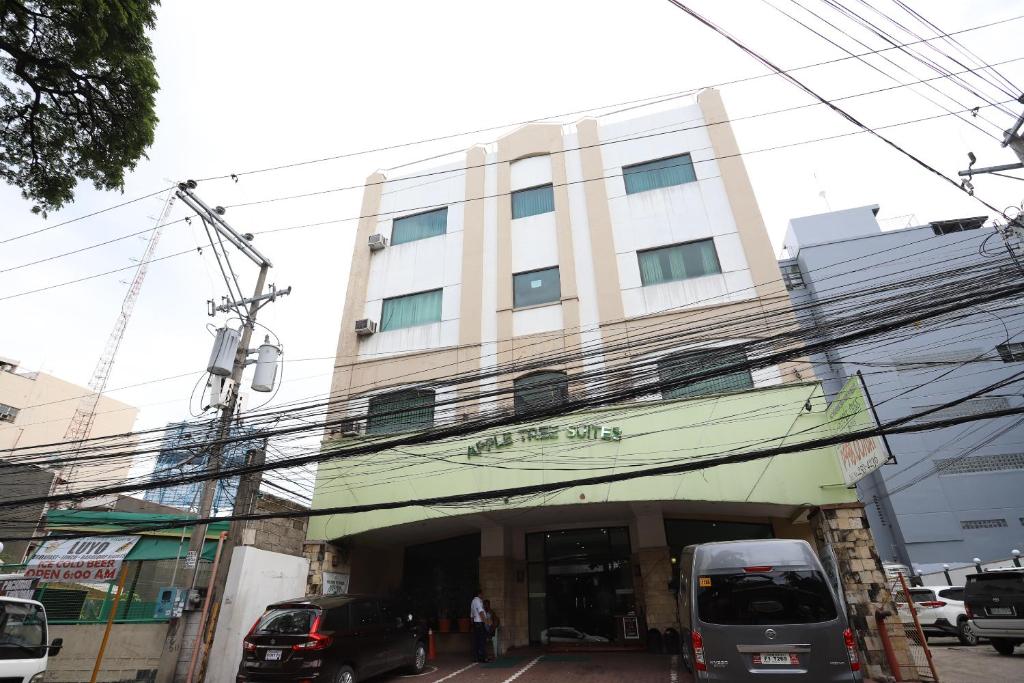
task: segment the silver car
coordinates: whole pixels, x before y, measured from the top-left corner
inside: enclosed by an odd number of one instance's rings
[[[861,676],[857,646],[845,615],[813,550],[805,541],[785,539],[709,543],[685,547],[681,555],[678,605],[681,628],[683,660],[697,681],[768,681],[774,683],[860,682]]]

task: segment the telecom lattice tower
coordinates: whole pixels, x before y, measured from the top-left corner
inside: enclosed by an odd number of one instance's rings
[[[174,191],[169,191],[141,259],[122,303],[121,309],[103,352],[96,365],[88,386],[92,392],[82,398],[66,431],[64,441],[77,443],[76,454],[84,440],[88,438],[95,419],[97,405],[104,392],[120,345],[137,300],[151,260],[161,235],[162,229],[176,199]],[[75,464],[66,467],[61,475],[65,482],[65,490],[70,492]]]

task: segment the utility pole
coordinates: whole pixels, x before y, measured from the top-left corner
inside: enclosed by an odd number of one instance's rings
[[[247,306],[241,329],[241,334],[217,425],[215,440],[209,452],[208,467],[211,477],[204,482],[197,512],[199,518],[209,517],[217,489],[225,439],[229,438],[237,407],[242,376],[250,353],[249,347],[257,313],[262,306],[282,295],[290,293],[290,289],[279,291],[274,289],[268,294],[263,293],[272,263],[250,243],[252,236],[238,233],[223,219],[224,209],[220,207],[211,208],[194,194],[196,183],[191,180],[178,185],[176,196],[260,268],[253,296],[236,302],[228,302],[217,310],[237,310],[243,306]],[[185,634],[185,614],[171,621],[157,676],[157,683],[173,683],[180,651]],[[192,527],[188,557],[196,559],[187,576],[187,588],[194,588],[199,570],[199,563],[206,537],[207,524],[198,524]],[[211,577],[208,589],[209,601],[212,605],[222,596],[233,546],[225,546],[216,577]],[[202,634],[197,634],[194,646],[201,647]],[[240,526],[237,522],[230,525],[232,536]],[[236,494],[236,507],[240,496]],[[242,488],[240,481],[239,494]]]
[[[977,160],[972,151],[968,153],[970,164],[967,169],[959,171],[958,175],[963,178],[962,185],[969,193],[973,194],[973,186],[971,182],[972,177],[977,174],[996,173],[1024,168],[1024,138],[1021,134],[1021,130],[1024,125],[1024,113],[1022,113],[1011,127],[1005,131],[1001,143],[1001,147],[1010,148],[1018,158],[1018,162],[979,168],[973,168]],[[1024,93],[1018,99],[1019,104],[1024,105]]]

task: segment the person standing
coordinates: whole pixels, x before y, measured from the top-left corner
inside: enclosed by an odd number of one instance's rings
[[[496,612],[492,608],[489,600],[484,600],[483,604],[486,617],[486,621],[488,634],[492,643],[494,658],[497,659],[500,655],[500,643],[499,639],[500,619]]]
[[[487,638],[486,621],[486,614],[482,597],[482,589],[478,588],[471,603],[470,609],[472,621],[473,653],[475,661],[480,662],[486,662],[486,642]]]

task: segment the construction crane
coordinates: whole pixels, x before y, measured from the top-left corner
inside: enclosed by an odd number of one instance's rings
[[[160,213],[157,217],[155,226],[149,237],[146,248],[123,300],[120,312],[109,336],[103,352],[96,365],[88,386],[91,392],[83,397],[78,405],[65,434],[64,441],[77,443],[76,454],[84,440],[89,437],[95,418],[97,405],[105,390],[120,345],[137,300],[150,263],[160,238],[162,229],[177,197],[171,189],[165,199]],[[71,493],[75,465],[74,461],[63,470],[62,477],[66,492]]]

